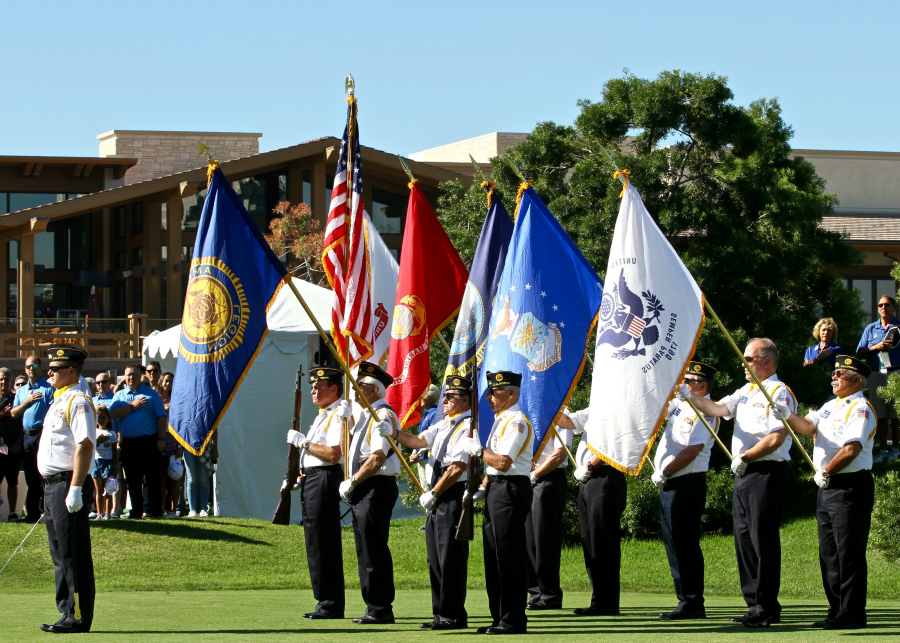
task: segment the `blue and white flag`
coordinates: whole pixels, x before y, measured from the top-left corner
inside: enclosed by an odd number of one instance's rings
[[[506,370],[523,374],[519,406],[533,425],[534,433],[534,453],[539,454],[549,429],[563,409],[580,377],[585,363],[587,342],[597,321],[603,286],[599,277],[530,185],[522,191],[513,233],[494,302],[483,366],[479,376],[479,392],[486,392],[486,372]],[[483,444],[489,434],[492,422],[482,422],[480,428]],[[485,418],[494,417],[484,400],[481,407]]]
[[[177,378],[172,394],[169,416],[169,430],[186,450],[197,456],[202,454],[253,361],[268,332],[266,314],[281,288],[286,271],[265,240],[221,170],[216,168],[211,177],[198,228],[185,296],[185,302],[177,360]]]
[[[598,326],[594,370],[602,379],[596,378],[591,389],[590,412],[583,439],[587,439],[589,449],[603,461],[626,473],[638,475],[649,453],[665,415],[665,410],[694,352],[704,321],[704,296],[691,275],[649,214],[635,188],[628,182],[625,187],[610,252]]]
[[[471,379],[476,363],[482,365],[493,305],[513,231],[513,222],[501,201],[491,190],[489,207],[476,248],[457,321],[448,361],[444,376],[458,375]],[[439,401],[434,422],[444,419],[443,406]],[[492,418],[489,407],[485,406],[483,417]]]

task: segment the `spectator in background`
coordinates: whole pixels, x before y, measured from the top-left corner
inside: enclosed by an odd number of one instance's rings
[[[178,507],[181,490],[181,480],[171,478],[168,474],[168,467],[174,455],[176,461],[181,461],[183,454],[183,449],[167,427],[166,438],[166,447],[162,454],[166,467],[160,471],[160,484],[164,507],[164,517],[176,517],[181,515]],[[171,396],[174,379],[174,373],[166,372],[159,376],[156,390],[163,402],[164,408],[167,414],[169,413]],[[149,374],[151,368],[148,364],[147,373]],[[167,500],[166,494],[167,490],[169,495]]]
[[[437,406],[440,396],[440,388],[431,384],[421,402],[421,418],[417,433],[421,435],[433,424],[437,410]],[[426,466],[430,458],[428,448],[414,449],[410,457],[410,462],[417,464],[417,474],[421,485],[426,491],[430,490],[430,480],[428,479]],[[420,531],[425,531],[424,524]]]
[[[97,435],[96,454],[94,470],[92,475],[95,487],[98,519],[105,520],[110,518],[115,508],[113,496],[105,494],[106,482],[111,478],[116,478],[116,472],[118,464],[118,451],[117,444],[118,440],[107,406],[96,406],[97,418]]]
[[[112,419],[117,420],[121,447],[120,451],[122,465],[125,469],[128,491],[132,508],[130,518],[140,518],[143,505],[143,481],[146,474],[150,507],[148,513],[149,517],[161,517],[163,508],[158,481],[160,466],[160,454],[166,449],[167,415],[160,395],[141,382],[141,367],[137,365],[128,365],[125,370],[126,387],[115,395],[110,410]]]
[[[16,393],[22,385],[23,386],[29,380],[25,375],[20,375],[15,378],[15,384],[13,388],[13,392]]]
[[[55,390],[42,376],[41,359],[36,356],[28,356],[25,362],[25,373],[29,381],[16,392],[12,416],[23,421],[23,430],[22,467],[24,471],[27,488],[25,506],[29,522],[36,522],[43,512],[43,480],[37,468],[37,452],[46,413],[52,403]]]
[[[92,398],[97,395],[98,387],[97,389],[95,378],[89,377],[84,378],[87,383],[90,390],[90,395],[88,396]]]
[[[188,451],[184,451],[184,456],[189,512],[188,517],[208,517],[208,508],[210,493],[210,481],[212,474],[215,470],[215,462],[218,458],[217,445],[217,428],[213,433],[209,443],[202,456],[196,456]]]
[[[889,373],[900,368],[900,343],[889,341],[888,332],[893,328],[900,327],[900,320],[896,316],[896,301],[888,295],[884,295],[879,299],[878,308],[879,319],[867,326],[864,330],[856,351],[856,357],[865,361],[873,371],[868,378],[868,398],[874,409],[877,416],[876,438],[880,449],[879,453],[874,459],[874,463],[879,463],[897,460],[900,456],[898,448],[898,417],[892,400],[885,401],[877,392],[878,388],[886,385]],[[892,435],[893,449],[887,450],[887,434],[890,429]]]
[[[99,414],[99,410],[101,406],[108,408],[112,405],[114,394],[112,388],[112,381],[108,373],[102,372],[96,376],[95,381],[97,389],[97,393],[92,397],[92,401]],[[110,508],[109,517],[116,520],[121,512],[122,499],[125,487],[125,481],[118,465],[114,471],[120,489],[112,496],[113,506]],[[118,427],[115,420],[110,419],[111,426],[110,430],[118,435]],[[119,444],[118,440],[111,448],[116,454],[116,460],[118,461]]]
[[[8,517],[8,522],[16,522],[18,517],[16,513],[18,502],[18,477],[20,469],[22,456],[22,419],[11,416],[15,400],[15,394],[12,390],[13,375],[11,369],[3,367],[0,371],[0,485],[5,478],[7,486],[6,492],[10,513]]]
[[[823,318],[818,321],[813,330],[813,336],[819,342],[805,349],[804,365],[829,364],[829,370],[833,370],[836,356],[844,353],[843,348],[836,344],[838,336],[838,326],[833,318]]]
[[[144,371],[149,381],[149,386],[155,390],[158,390],[161,376],[161,367],[159,361],[154,360],[147,363]]]

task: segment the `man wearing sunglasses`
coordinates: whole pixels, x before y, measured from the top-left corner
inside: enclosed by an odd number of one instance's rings
[[[881,449],[873,462],[878,463],[897,460],[900,456],[898,448],[898,418],[893,400],[886,400],[877,394],[878,388],[886,385],[889,373],[900,368],[900,342],[892,341],[896,335],[896,331],[892,333],[891,330],[900,327],[900,320],[896,316],[896,301],[888,295],[884,295],[879,299],[878,308],[879,319],[864,328],[855,356],[859,359],[864,360],[872,371],[868,378],[869,400],[878,416],[876,437]],[[890,429],[892,433],[892,449],[887,449],[887,434]]]
[[[866,626],[867,560],[866,551],[874,501],[874,484],[871,472],[874,430],[876,425],[875,413],[862,394],[872,370],[864,361],[845,355],[837,356],[831,387],[836,397],[805,417],[796,416],[789,409],[779,406],[778,411],[798,434],[815,435],[813,459],[816,468],[815,481],[818,486],[817,511],[820,562],[825,592],[829,602],[829,610],[824,620],[813,623],[814,627],[829,629],[854,629]]]
[[[22,464],[27,486],[25,505],[29,523],[37,521],[42,513],[43,497],[43,486],[37,464],[37,452],[46,413],[53,401],[53,387],[42,376],[41,359],[36,356],[28,356],[25,362],[25,373],[29,381],[17,390],[11,414],[15,418],[21,418],[23,426]],[[11,512],[15,509],[10,507]]]
[[[702,533],[701,518],[705,508],[707,489],[706,475],[714,439],[698,415],[687,402],[676,399],[669,403],[666,426],[656,451],[655,466],[652,481],[660,490],[660,515],[663,539],[678,601],[677,609],[660,614],[660,620],[677,620],[705,618],[704,596],[704,559],[700,544]],[[694,394],[708,399],[717,369],[701,362],[690,361],[682,382]],[[719,419],[710,416],[703,418],[718,432]]]
[[[486,446],[482,447],[478,438],[464,438],[462,446],[467,455],[482,458],[486,473],[480,488],[473,497],[473,501],[485,500],[483,527],[485,578],[493,624],[479,629],[478,633],[499,634],[525,633],[527,629],[526,604],[524,600],[528,590],[525,523],[532,504],[533,492],[529,477],[531,473],[534,435],[532,425],[518,405],[522,375],[507,371],[486,373],[488,401],[495,418]]]
[[[457,375],[450,375],[444,381],[445,392],[443,403],[444,419],[432,425],[417,435],[394,430],[392,438],[409,448],[430,450],[431,455],[426,464],[426,480],[431,490],[420,496],[420,503],[427,513],[425,533],[432,594],[433,621],[420,624],[421,629],[444,630],[467,628],[467,613],[465,607],[469,542],[455,539],[456,526],[461,522],[462,500],[466,485],[469,456],[462,448],[463,440],[467,438],[471,419],[472,381]]]
[[[748,627],[765,627],[780,621],[781,606],[777,599],[780,587],[781,557],[780,527],[784,501],[787,492],[789,452],[792,442],[781,420],[773,413],[766,397],[755,384],[747,368],[744,373],[748,384],[717,402],[694,393],[683,383],[675,395],[681,400],[690,399],[701,412],[712,417],[735,417],[732,444],[732,470],[736,476],[733,495],[733,517],[736,553],[743,596],[749,608],[745,615],[731,619]],[[750,340],[744,350],[744,357],[775,403],[795,411],[797,401],[789,388],[777,378],[778,346],[769,338],[755,338]]]
[[[161,375],[161,366],[159,362],[154,359],[146,364],[145,373],[150,381],[149,387],[155,390],[159,383]]]

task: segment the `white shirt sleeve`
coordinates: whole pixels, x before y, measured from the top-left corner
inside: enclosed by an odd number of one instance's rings
[[[589,408],[588,408],[571,413],[569,416],[575,427],[574,433],[579,435],[583,433],[587,421],[589,416]]]
[[[780,384],[772,397],[773,401],[777,404],[786,406],[790,409],[792,413],[796,410],[796,405],[794,397],[784,384]],[[767,406],[768,414],[769,433],[784,429],[784,423],[776,418],[772,412],[772,406]],[[768,400],[765,400],[766,404],[768,405]]]
[[[427,428],[425,432],[419,434],[419,437],[425,440],[427,444],[427,449],[432,449],[436,436],[438,432],[436,424],[433,424]]]
[[[728,408],[729,414],[726,418],[727,419],[734,417],[737,406],[744,395],[745,395],[744,386],[730,395],[719,400],[719,402],[723,404]]]
[[[851,442],[858,441],[864,444],[872,431],[874,431],[876,423],[872,411],[869,409],[865,399],[860,399],[850,410],[850,415],[845,425],[842,446],[844,446]]]
[[[75,445],[82,443],[85,439],[89,439],[92,444],[96,446],[96,419],[94,410],[90,403],[83,397],[79,395],[71,404],[69,421],[71,430],[75,441]]]
[[[336,417],[336,411],[329,411],[331,414],[330,419],[330,423],[327,424],[327,428],[325,432],[325,446],[329,447],[342,446],[343,431],[343,422]]]
[[[810,421],[811,421],[814,426],[817,427],[820,420],[819,410],[817,409],[815,410],[811,410],[805,417]]]
[[[505,455],[515,460],[518,456],[524,444],[528,437],[529,427],[523,418],[519,414],[517,416],[508,421],[500,437],[496,453],[499,455]]]
[[[469,456],[461,447],[462,440],[468,437],[468,433],[470,421],[471,420],[467,419],[461,423],[461,428],[459,427],[453,442],[448,448],[448,452],[450,453],[453,462],[461,462],[467,465],[469,462]]]
[[[393,451],[387,438],[378,438],[375,432],[374,424],[372,427],[371,442],[372,452],[380,449],[386,457]],[[399,423],[387,408],[383,408],[376,411],[376,416],[382,421],[387,421],[390,426],[399,429]]]

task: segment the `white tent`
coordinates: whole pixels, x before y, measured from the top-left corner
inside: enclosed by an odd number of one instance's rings
[[[218,515],[270,520],[278,503],[280,485],[287,467],[288,447],[284,439],[293,415],[295,377],[299,367],[307,374],[307,336],[315,327],[289,288],[283,287],[267,316],[268,335],[243,383],[218,427],[219,466],[223,475],[216,475],[216,506]],[[164,371],[174,371],[181,329],[179,325],[146,337],[143,347],[143,362],[159,360]],[[322,326],[329,328],[333,291],[294,278],[294,284]],[[305,429],[313,423],[317,410],[310,401],[308,379],[303,379],[304,394],[301,423]],[[299,492],[293,495],[291,523],[298,522],[301,515]]]

